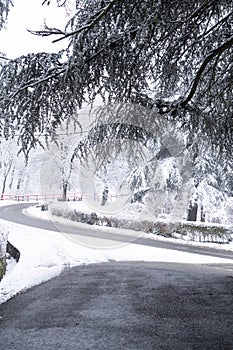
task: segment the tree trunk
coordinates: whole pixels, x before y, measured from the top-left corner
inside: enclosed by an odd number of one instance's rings
[[[188,210],[187,221],[196,221],[197,217],[197,213],[198,207],[197,203],[192,204],[194,205],[190,204],[190,206]]]
[[[205,222],[205,212],[203,206],[201,206],[201,222]]]
[[[67,197],[67,193],[68,183],[63,183],[62,190],[63,190],[62,195],[62,200],[65,201],[66,201]]]
[[[1,198],[2,200],[5,192],[6,182],[11,169],[12,164],[11,162],[8,168],[5,173],[3,181],[2,190]]]

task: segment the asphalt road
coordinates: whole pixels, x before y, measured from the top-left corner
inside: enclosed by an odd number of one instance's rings
[[[41,350],[169,350],[233,350],[233,333],[232,329],[233,319],[233,264],[216,265],[207,265],[129,262],[110,262],[77,267],[66,270],[59,276],[20,294],[0,305],[0,350]],[[24,220],[18,211],[20,207],[2,210],[0,217],[8,220],[12,219],[12,209],[15,223]],[[47,222],[27,218],[27,224],[34,222],[34,226],[43,225]],[[150,244],[150,240],[142,238],[136,240],[137,244]],[[47,223],[46,227],[55,230],[52,223]],[[169,245],[165,247],[178,249],[176,245]],[[162,243],[151,240],[154,245]],[[208,250],[206,254],[211,254],[212,250]],[[94,232],[88,227],[87,232]]]
[[[160,263],[125,262],[117,263],[107,263],[76,267],[66,271],[59,276],[47,282],[29,290],[0,305],[0,350],[16,350],[93,350],[188,350],[233,350],[232,326],[233,322],[233,275],[230,266],[206,266]]]

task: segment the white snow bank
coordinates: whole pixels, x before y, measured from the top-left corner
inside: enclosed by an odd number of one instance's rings
[[[32,228],[17,224],[9,223],[9,241],[20,251],[21,255],[18,263],[4,277],[0,284],[0,303],[5,301],[21,291],[33,286],[41,283],[59,274],[64,268],[90,263],[107,261],[103,256],[96,251],[91,251],[83,247],[79,247],[71,241],[66,238],[60,233]]]

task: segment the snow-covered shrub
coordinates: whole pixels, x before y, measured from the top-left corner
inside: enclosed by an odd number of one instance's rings
[[[187,222],[182,222],[174,224],[167,222],[169,221],[151,220],[139,220],[130,218],[122,217],[106,216],[95,213],[85,213],[75,210],[52,205],[52,214],[77,222],[88,223],[86,224],[112,227],[116,228],[127,229],[149,233],[166,237],[171,237],[200,242],[228,243],[232,240],[233,234],[233,227],[225,227],[222,225],[210,225]]]

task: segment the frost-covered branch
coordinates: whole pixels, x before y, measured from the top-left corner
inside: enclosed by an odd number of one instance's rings
[[[54,43],[74,35],[81,33],[81,32],[90,30],[92,28],[106,16],[108,12],[110,12],[112,8],[116,2],[119,2],[119,0],[111,0],[106,6],[97,16],[95,19],[88,24],[81,27],[69,33],[67,33],[62,37],[53,41]]]
[[[52,41],[54,43],[78,34],[85,31],[85,32],[91,29],[92,28],[100,21],[104,18],[114,5],[117,2],[119,2],[119,0],[112,0],[100,11],[99,12],[90,23],[81,26],[73,31],[69,32],[64,32],[57,28],[50,28],[46,25],[43,30],[35,31],[29,31],[32,33],[41,36],[61,35],[63,36],[59,38]]]
[[[38,30],[34,31],[35,30],[30,30],[28,29],[27,31],[32,34],[37,35],[44,37],[54,35],[65,35],[66,33],[61,30],[57,28],[52,28],[48,27],[45,23],[43,30],[39,30],[38,32]]]
[[[119,140],[124,143],[126,139],[127,140],[135,141],[142,144],[143,146],[148,147],[157,146],[158,141],[153,134],[140,127],[134,125],[121,123],[116,123],[101,124],[96,126],[92,128],[82,141],[81,140],[75,149],[71,158],[71,163],[76,158],[85,159],[91,152],[99,147],[103,147],[111,152],[112,150],[108,148],[111,142]],[[106,157],[108,156],[104,157],[104,161],[108,158]],[[103,155],[102,150],[100,153]]]
[[[54,68],[55,72],[51,74],[50,70],[47,75],[38,79],[32,79],[31,81],[27,81],[26,84],[24,84],[21,86],[16,87],[16,91],[11,95],[9,99],[14,99],[16,95],[20,93],[25,90],[32,89],[37,86],[49,81],[50,80],[55,78],[59,76],[65,72],[65,70],[64,68],[60,69],[58,68]]]
[[[189,93],[188,92],[188,96],[181,102],[181,106],[184,107],[193,97],[197,89],[198,85],[207,66],[216,56],[220,57],[223,52],[233,46],[233,37],[232,35],[229,39],[220,46],[217,48],[211,51],[204,60],[197,72],[196,74]]]
[[[23,139],[24,146],[34,144],[33,136],[26,136],[26,132],[31,135],[46,130],[46,133],[55,135],[57,125],[70,115],[74,115],[84,101],[93,102],[99,94],[105,102],[117,103],[131,103],[145,106],[178,123],[192,134],[201,132],[215,144],[230,150],[233,144],[233,135],[231,122],[232,108],[232,87],[233,75],[231,62],[233,61],[232,39],[233,27],[233,5],[226,0],[199,0],[194,3],[187,0],[180,2],[169,0],[165,1],[133,0],[76,0],[76,12],[68,22],[64,30],[46,27],[40,34],[44,36],[55,34],[60,41],[64,37],[68,38],[65,63],[64,57],[47,54],[30,55],[26,58],[7,63],[0,74],[0,114],[7,136],[17,120],[20,130],[27,126]],[[219,128],[210,127],[210,120]]]

